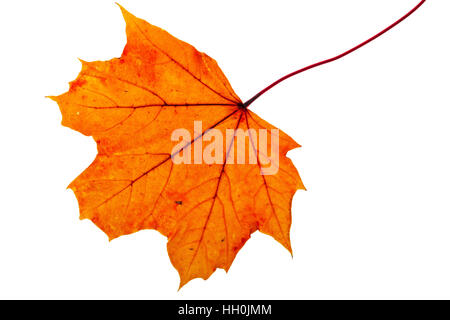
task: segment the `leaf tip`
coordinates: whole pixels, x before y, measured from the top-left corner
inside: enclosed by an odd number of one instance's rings
[[[285,247],[289,252],[292,258],[293,258],[293,253],[292,248],[290,242],[290,241],[285,245],[284,245]]]
[[[307,191],[306,187],[304,186],[306,185],[304,185],[302,180],[300,180],[300,181],[297,188],[298,190],[302,190]]]
[[[121,5],[119,3],[115,2],[116,5],[118,5],[120,9],[125,20],[126,22],[127,20],[127,18],[132,17],[134,16]]]
[[[180,281],[179,286],[177,292],[178,292],[190,281],[189,279],[185,279],[184,277],[180,275]]]
[[[56,102],[57,102],[58,96],[45,96],[45,98],[48,98]]]
[[[121,10],[126,10],[122,7],[124,6],[122,6],[117,2],[113,2],[117,5],[117,7],[118,5]]]

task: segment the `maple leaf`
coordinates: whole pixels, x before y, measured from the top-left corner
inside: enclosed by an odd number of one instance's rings
[[[291,204],[294,193],[304,186],[297,171],[286,153],[299,146],[292,138],[260,118],[247,108],[253,101],[276,84],[296,74],[343,57],[378,37],[400,22],[423,4],[425,0],[395,23],[367,41],[340,55],[296,71],[278,80],[245,103],[237,96],[215,60],[165,31],[134,16],[121,7],[126,24],[127,42],[121,57],[106,61],[82,62],[82,69],[78,76],[70,85],[69,92],[53,98],[58,104],[62,114],[62,124],[93,138],[97,142],[98,153],[93,163],[69,185],[77,197],[81,219],[90,219],[112,239],[144,229],[154,229],[168,237],[168,251],[170,259],[180,276],[180,287],[195,277],[206,279],[218,268],[229,269],[237,253],[256,230],[270,235],[292,253],[289,234],[291,223]],[[196,162],[196,151],[203,155],[211,145],[204,146],[203,141],[215,141],[215,146],[223,144],[223,148],[214,148],[214,162]],[[266,149],[261,150],[261,145],[251,131],[267,131],[271,138]],[[173,140],[173,134],[182,127],[190,138],[181,142]],[[234,157],[247,149],[246,160],[255,159],[236,164]],[[239,132],[248,132],[242,144],[237,143]],[[231,129],[231,139],[224,142],[218,138],[228,136]],[[270,174],[265,174],[268,166],[276,169]],[[279,150],[275,158],[267,150]],[[180,157],[186,161],[179,163],[174,160]],[[194,124],[201,121],[201,129]]]
[[[98,146],[98,155],[92,164],[68,186],[75,194],[79,203],[81,219],[90,219],[112,239],[144,229],[156,229],[168,238],[168,250],[171,261],[180,274],[180,286],[197,277],[207,279],[217,267],[228,270],[237,253],[254,231],[259,230],[270,235],[291,251],[289,232],[291,221],[291,201],[296,190],[305,188],[296,170],[286,153],[299,145],[283,132],[279,131],[280,160],[275,164],[279,170],[275,175],[261,175],[262,161],[267,162],[257,150],[257,144],[250,135],[243,146],[258,156],[256,164],[229,164],[231,144],[222,149],[223,164],[174,164],[172,160],[175,142],[170,140],[172,132],[180,127],[190,130],[193,139],[183,147],[183,151],[201,138],[208,141],[213,128],[226,134],[226,129],[273,129],[275,128],[247,109],[231,87],[215,60],[186,43],[175,38],[165,31],[134,16],[121,7],[126,23],[127,42],[121,57],[110,61],[82,62],[82,70],[67,93],[52,98],[59,104],[62,115],[62,124],[94,138]],[[202,120],[203,132],[194,132],[193,122]]]

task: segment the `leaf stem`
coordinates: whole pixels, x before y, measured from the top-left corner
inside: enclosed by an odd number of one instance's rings
[[[426,0],[423,0],[411,10],[399,19],[389,26],[370,38],[354,47],[334,57],[315,63],[286,75],[282,77],[265,88],[259,92],[249,100],[243,104],[243,107],[246,108],[262,95],[269,90],[278,84],[287,79],[293,76],[321,65],[329,63],[337,60],[355,51],[376,39],[388,31],[396,26],[412,14],[424,4]]]

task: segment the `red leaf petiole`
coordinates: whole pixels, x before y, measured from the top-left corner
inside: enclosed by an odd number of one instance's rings
[[[266,92],[278,84],[291,77],[298,74],[308,70],[312,69],[321,65],[329,63],[337,60],[355,51],[376,39],[388,31],[396,26],[412,14],[424,4],[426,0],[423,0],[418,4],[411,10],[399,19],[389,26],[370,38],[354,47],[334,57],[315,63],[286,75],[282,77],[265,88],[259,92],[254,96],[246,102],[241,107],[246,108],[258,98]]]

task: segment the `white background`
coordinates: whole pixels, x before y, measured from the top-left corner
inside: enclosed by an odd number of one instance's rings
[[[78,59],[105,60],[120,56],[125,42],[124,24],[119,8],[111,1],[10,1],[2,3],[0,25],[1,150],[0,173],[0,298],[165,298],[182,299],[247,298],[251,299],[382,298],[450,298],[450,135],[449,60],[450,2],[446,0],[428,0],[421,9],[396,28],[371,44],[343,59],[307,72],[280,84],[253,104],[251,109],[289,134],[304,147],[289,153],[309,190],[297,193],[293,202],[292,242],[294,257],[268,236],[256,232],[238,255],[228,274],[219,269],[208,281],[196,279],[177,292],[179,278],[166,253],[166,238],[157,232],[146,230],[108,242],[107,237],[88,220],[79,221],[77,200],[67,186],[95,158],[96,148],[93,140],[60,125],[61,116],[56,103],[43,97],[64,93],[81,68]],[[121,4],[131,12],[185,40],[216,59],[240,97],[245,100],[279,77],[309,64],[335,55],[366,39],[391,23],[417,4],[418,0],[211,1],[121,0]]]

